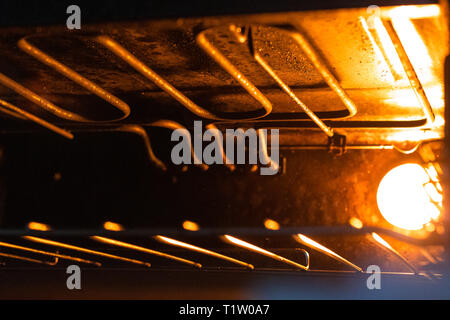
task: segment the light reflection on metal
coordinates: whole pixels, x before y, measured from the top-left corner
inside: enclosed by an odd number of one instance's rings
[[[248,36],[241,35],[241,29],[231,24],[230,29],[238,38],[241,43],[247,41],[250,47],[250,51],[254,58],[259,64],[274,80],[281,88],[297,105],[301,107],[304,112],[309,116],[326,135],[330,137],[333,136],[333,129],[329,127],[307,106],[302,102],[292,90],[277,74],[273,69],[257,52],[254,48],[253,45],[252,29],[250,25],[248,28]]]
[[[229,159],[226,154],[224,150],[223,141],[223,136],[217,127],[213,124],[209,124],[204,127],[211,132],[214,137],[215,141],[216,141],[222,155],[223,161],[223,162],[228,168],[232,173],[236,168],[236,167],[233,163],[232,159]]]
[[[198,165],[201,169],[205,171],[208,170],[209,166],[205,164],[199,159],[194,151],[196,149],[192,146],[191,137],[191,136],[189,132],[186,127],[183,126],[177,122],[170,120],[159,120],[151,123],[149,124],[154,127],[168,128],[166,129],[176,130],[184,136],[187,142],[188,141],[190,145],[191,143],[191,152],[194,164]]]
[[[51,240],[32,236],[23,236],[23,238],[30,241],[44,244],[52,246],[59,247],[67,249],[94,255],[121,261],[129,262],[134,264],[143,265],[150,268],[151,264],[150,263],[128,258],[123,257],[102,252],[84,248]]]
[[[371,235],[375,242],[383,248],[387,250],[396,256],[405,263],[406,266],[412,271],[416,274],[418,273],[415,267],[404,257],[397,251],[385,240],[375,232],[372,232]]]
[[[190,231],[196,231],[200,230],[200,228],[198,224],[192,221],[187,220],[182,223],[183,229]]]
[[[392,19],[397,18],[421,19],[437,17],[441,14],[440,5],[434,4],[430,4],[426,5],[406,5],[398,6],[391,8],[387,8],[383,16],[385,16]]]
[[[257,129],[259,144],[259,149],[260,161],[265,165],[269,165],[269,168],[270,166],[272,172],[278,172],[279,168],[279,163],[271,158],[268,153],[267,141],[266,132],[265,130],[259,129],[258,131]],[[278,144],[276,144],[277,146],[278,148]]]
[[[266,219],[264,222],[264,225],[266,229],[273,230],[279,230],[280,228],[280,227],[279,223],[274,220],[270,219]]]
[[[245,262],[226,256],[206,249],[183,242],[174,239],[159,235],[158,235],[154,237],[154,238],[159,241],[164,243],[183,248],[204,254],[211,256],[237,264],[245,267],[250,269],[254,269],[254,266]]]
[[[146,253],[172,260],[187,264],[199,268],[203,267],[201,264],[185,259],[168,254],[139,246],[132,244],[100,236],[91,236],[90,238],[97,241],[115,246],[117,246],[129,249]]]
[[[347,265],[360,272],[362,272],[362,269],[341,256],[334,252],[328,248],[309,238],[302,234],[298,234],[294,236],[294,239],[301,243],[326,255],[338,261]]]
[[[68,131],[54,125],[48,122],[43,119],[15,106],[8,102],[0,99],[0,111],[16,118],[23,120],[29,120],[54,132],[64,137],[69,139],[73,139],[74,137],[72,133]],[[1,73],[0,76],[1,78]]]
[[[166,165],[159,159],[156,157],[151,146],[149,137],[146,131],[142,126],[138,125],[130,124],[126,124],[128,125],[122,125],[114,130],[119,131],[133,133],[138,135],[142,138],[146,148],[148,157],[150,161],[151,162],[157,167],[161,169],[162,171],[166,171],[167,169]]]
[[[123,226],[117,223],[111,222],[112,221],[107,221],[103,224],[103,228],[106,230],[113,231],[119,232],[117,231],[122,231],[124,230]]]
[[[327,67],[326,64],[316,52],[313,47],[300,31],[290,33],[290,36],[299,44],[303,51],[314,66],[328,85],[339,97],[349,111],[349,117],[355,116],[357,112],[357,108],[352,100],[341,86],[337,80]]]
[[[290,265],[303,270],[307,271],[309,268],[309,255],[307,251],[303,250],[302,251],[305,255],[307,261],[307,265],[303,265],[293,261],[271,252],[242,240],[234,237],[230,235],[223,235],[224,239],[228,242],[232,244],[251,251],[258,253],[273,259]]]
[[[431,163],[430,162],[426,168],[425,166],[425,169],[432,182],[438,182],[439,180],[438,176],[439,176],[435,166]]]
[[[0,252],[0,257],[2,257],[12,259],[29,262],[33,263],[51,265],[55,265],[55,262],[49,262],[35,259],[11,254],[4,253]]]
[[[420,107],[419,102],[415,94],[412,96],[410,88],[405,88],[403,89],[397,88],[388,93],[389,96],[385,99],[383,101],[388,104],[394,104],[397,106],[408,108],[411,108],[411,106],[416,106]],[[444,92],[443,88],[441,84],[437,84],[435,85],[427,85],[426,90],[427,96],[431,104],[436,108],[442,109],[444,106]],[[436,114],[436,119],[432,124],[431,128],[438,128],[444,125],[444,119],[440,116]]]
[[[42,223],[36,222],[29,222],[27,226],[29,230],[44,231],[50,231],[51,229],[52,228],[48,225]]]
[[[18,250],[49,256],[56,258],[59,258],[78,262],[82,263],[91,264],[98,266],[101,266],[101,263],[75,257],[64,255],[57,253],[49,252],[32,248],[27,247],[13,244],[4,242],[0,242],[0,247],[5,247]]]
[[[261,116],[256,118],[263,117],[271,113],[272,109],[272,105],[270,101],[257,89],[255,85],[248,80],[212,43],[207,39],[205,35],[205,30],[197,35],[196,39],[199,46],[214,60],[234,78],[251,96],[261,104],[265,111]]]
[[[124,102],[99,86],[53,58],[31,44],[24,38],[23,38],[18,41],[19,48],[56,71],[62,74],[97,96],[108,102],[123,113],[123,116],[114,120],[120,120],[129,116],[130,112],[129,106]],[[77,114],[62,109],[46,101],[41,97],[30,96],[28,93],[13,85],[9,87],[26,98],[28,99],[32,98],[32,101],[35,102],[45,109],[62,118],[69,120],[84,122],[97,122],[86,118]]]
[[[155,72],[118,43],[109,37],[103,35],[96,38],[96,41],[100,43],[126,62],[145,77],[150,80],[161,89],[170,95],[193,113],[204,118],[218,120],[220,118],[199,106],[192,101]]]
[[[441,139],[442,137],[442,133],[435,131],[430,130],[414,129],[405,129],[402,131],[394,132],[387,138],[393,142],[403,142],[407,141],[412,142],[419,142],[428,140]]]
[[[83,117],[65,110],[57,106],[51,102],[39,95],[26,88],[3,74],[0,73],[0,83],[5,86],[14,91],[28,100],[38,105],[44,109],[52,113],[61,118],[66,119],[77,121],[86,121],[87,119]]]
[[[384,60],[387,64],[395,80],[401,80],[401,75],[405,72],[392,40],[391,39],[388,32],[383,24],[383,22],[380,17],[373,16],[371,17],[372,25],[372,30],[367,25],[367,31],[364,27],[368,22],[363,18],[361,20],[364,28],[369,38],[373,40],[372,44],[374,48],[378,49],[382,54]]]
[[[363,225],[362,221],[359,219],[355,217],[351,217],[353,218],[350,218],[349,223],[351,226],[357,229],[362,229]]]
[[[399,59],[405,72],[407,76],[411,86],[415,93],[422,107],[424,113],[429,125],[433,124],[435,117],[432,107],[425,92],[421,82],[418,77],[416,72],[394,27],[392,21],[383,21],[383,26],[387,32],[394,46]]]

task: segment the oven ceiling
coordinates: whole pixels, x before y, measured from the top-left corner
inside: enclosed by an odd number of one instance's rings
[[[258,126],[301,127],[315,127],[303,111],[278,85],[253,57],[248,42],[241,44],[230,26],[251,28],[253,50],[263,57],[284,83],[288,85],[301,101],[333,127],[360,128],[383,127],[391,128],[423,126],[426,122],[423,110],[398,59],[382,43],[387,39],[374,39],[377,30],[368,29],[372,19],[366,8],[213,17],[87,24],[79,31],[69,31],[63,26],[5,28],[0,35],[0,72],[62,108],[82,115],[90,119],[107,121],[118,117],[114,109],[106,102],[18,48],[17,42],[23,38],[29,43],[127,103],[132,113],[120,123],[137,123],[143,125],[155,120],[170,119],[191,126],[196,116],[96,40],[97,35],[108,35],[199,106],[213,113],[232,113],[239,119],[239,114],[259,110],[261,106],[232,76],[202,50],[196,41],[196,37],[200,32],[271,102],[273,109],[270,114],[255,121],[238,121],[243,126],[259,122]],[[441,19],[437,5],[402,7],[383,7],[380,12],[381,19],[391,19],[438,119],[443,116],[443,62],[448,50],[445,40],[446,28]],[[342,100],[327,84],[299,44],[289,35],[298,32],[309,42],[328,70],[338,81],[358,110],[351,117]],[[52,122],[77,127],[76,123],[58,118],[4,86],[0,85],[0,95],[9,102]],[[425,137],[439,138],[442,134],[438,124]]]

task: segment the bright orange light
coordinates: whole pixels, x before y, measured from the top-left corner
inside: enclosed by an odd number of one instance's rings
[[[362,271],[362,269],[331,250],[317,242],[313,240],[302,234],[298,234],[293,238],[295,239],[301,243],[324,254],[345,264],[346,264],[359,271]]]
[[[85,248],[72,245],[51,240],[32,236],[23,236],[24,239],[34,242],[62,248],[86,253],[113,259],[120,260],[136,264],[144,265],[150,268],[151,264],[149,263],[140,261],[110,254]]]
[[[198,231],[200,228],[198,224],[194,222],[187,220],[183,222],[183,225],[182,225],[185,230],[194,231]]]
[[[375,232],[371,232],[373,233],[371,234],[374,239],[380,244],[385,247],[391,250],[393,250],[393,249],[390,245],[389,243],[388,243],[376,233]]]
[[[409,230],[418,230],[433,219],[437,219],[440,213],[437,207],[430,201],[430,197],[423,186],[430,181],[430,179],[424,168],[417,164],[409,163],[398,166],[387,173],[383,178],[379,185],[377,193],[377,201],[380,212],[388,222],[397,227]]]
[[[388,10],[387,9],[386,16],[390,18],[399,18],[420,19],[427,18],[436,17],[440,15],[440,6],[436,4],[430,5],[408,5],[398,6]]]
[[[355,217],[353,217],[349,220],[349,224],[353,227],[357,229],[361,229],[363,226],[363,224],[361,220]]]
[[[112,222],[108,221],[106,222],[105,222],[103,226],[105,230],[114,231],[122,231],[124,230],[123,226],[117,223]]]
[[[201,253],[221,259],[246,267],[250,269],[254,269],[254,266],[252,265],[236,259],[220,254],[216,252],[199,247],[180,241],[174,239],[159,235],[158,235],[154,237],[154,238],[159,241],[175,246],[176,246]]]
[[[42,223],[34,222],[29,222],[28,225],[28,229],[32,230],[41,231],[49,231],[51,230],[50,226]]]
[[[280,227],[279,223],[271,219],[267,219],[264,221],[264,225],[266,229],[273,230],[279,230],[280,228]]]
[[[242,240],[229,235],[225,235],[222,237],[228,241],[233,244],[249,250],[263,255],[271,258],[288,264],[299,268],[304,270],[308,270],[309,268],[309,254],[305,251],[307,258],[307,265],[302,265],[293,261],[259,247]]]

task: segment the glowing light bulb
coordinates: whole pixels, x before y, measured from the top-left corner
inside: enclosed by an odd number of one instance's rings
[[[184,221],[182,225],[185,230],[194,231],[198,231],[200,228],[198,224],[192,221],[187,220],[185,221]]]
[[[430,179],[424,168],[417,164],[409,163],[398,166],[387,173],[383,178],[379,185],[377,193],[377,201],[380,212],[388,222],[397,227],[409,230],[418,230],[423,228],[423,226],[439,216],[439,209],[432,202],[424,187],[430,180]]]

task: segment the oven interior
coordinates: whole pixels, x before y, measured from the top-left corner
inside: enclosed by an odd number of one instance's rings
[[[343,5],[339,8],[284,7],[280,10],[252,11],[209,14],[190,8],[195,13],[168,17],[99,19],[82,25],[81,30],[67,30],[65,23],[2,24],[0,39],[0,297],[9,298],[311,298],[447,297],[448,243],[444,193],[446,186],[445,90],[448,47],[447,3],[405,4],[394,6]],[[260,175],[261,164],[173,164],[170,154],[177,142],[170,140],[175,129],[186,129],[194,137],[195,121],[201,121],[201,129],[216,128],[226,140],[227,129],[279,130],[277,174]],[[83,270],[83,290],[66,289],[66,267],[75,264]],[[426,197],[427,212],[416,210],[409,202],[416,176],[424,179],[417,197]],[[383,291],[366,289],[369,265],[381,269]],[[267,156],[273,155],[272,144],[267,143]]]

